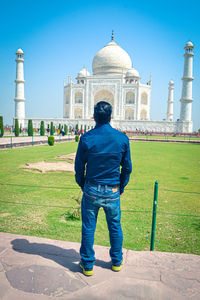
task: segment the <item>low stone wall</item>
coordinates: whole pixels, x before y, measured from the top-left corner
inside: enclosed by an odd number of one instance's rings
[[[154,121],[148,120],[144,121],[138,120],[111,120],[111,125],[115,128],[122,130],[131,131],[137,131],[137,130],[153,132],[163,132],[169,133],[167,132],[180,133],[192,133],[193,129],[193,121]],[[40,128],[41,121],[44,121],[45,125],[45,129],[52,121],[55,127],[58,127],[60,123],[62,125],[66,124],[68,127],[75,128],[78,123],[79,129],[80,129],[82,125],[83,130],[85,126],[90,128],[95,126],[95,123],[93,119],[81,119],[71,120],[64,118],[32,118],[34,128]],[[24,119],[25,129],[28,125],[28,119]]]
[[[11,142],[11,138],[4,138],[0,140],[0,149],[13,148],[28,146],[33,146],[37,145],[48,144],[48,137],[35,137],[32,142],[32,137],[26,137],[22,138],[18,137],[20,138],[13,138]],[[55,136],[55,143],[70,141],[74,141],[75,137],[73,136],[69,137],[65,137]]]

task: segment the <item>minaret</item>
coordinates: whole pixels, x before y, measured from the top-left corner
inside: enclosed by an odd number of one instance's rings
[[[193,55],[194,57],[193,51],[194,47],[192,43],[189,41],[184,48],[185,49],[184,60],[184,71],[182,81],[182,95],[180,100],[181,104],[180,115],[180,121],[191,121],[192,105],[193,100],[192,95],[192,83],[193,79],[194,79],[192,75],[193,71]]]
[[[168,102],[167,117],[167,121],[173,121],[173,111],[174,95],[174,82],[171,80],[169,83],[168,91],[169,89],[168,96]]]
[[[24,77],[24,73],[23,66],[24,60],[23,58],[24,54],[22,49],[20,48],[19,48],[16,53],[17,58],[16,59],[16,77],[15,84],[16,82],[15,96],[15,100],[14,98],[15,104],[15,118],[17,118],[19,122],[19,125],[21,125],[23,129],[24,126],[25,110],[24,85],[25,82]]]

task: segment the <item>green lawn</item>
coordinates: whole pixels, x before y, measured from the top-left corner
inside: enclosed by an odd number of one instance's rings
[[[124,194],[121,199],[122,215],[122,223],[124,234],[124,248],[136,250],[149,250],[150,240],[154,181],[159,180],[158,208],[155,246],[155,250],[159,251],[178,252],[200,254],[200,145],[184,144],[131,142],[131,148],[133,167],[133,172],[129,183]],[[56,156],[75,152],[78,144],[74,142],[58,143],[53,148],[47,145],[6,150],[0,151],[0,184],[1,188],[0,201],[0,231],[21,234],[31,235],[56,239],[81,242],[81,221],[66,219],[65,213],[76,204],[75,200],[81,192],[74,180],[74,174],[65,172],[53,172],[45,173],[26,171],[23,167],[26,163],[42,161],[51,161],[56,160]],[[104,212],[100,210],[97,227],[95,243],[108,246],[108,235]]]
[[[130,135],[129,137],[135,139],[147,139],[152,140],[150,139],[156,140],[154,139],[159,140],[160,138],[160,140],[164,139],[165,140],[179,140],[192,141],[192,140],[199,141],[200,143],[200,137],[196,136],[197,137],[184,136],[186,137],[182,136],[171,136],[165,135],[167,136],[161,135],[146,135],[148,136],[144,135],[133,135],[135,136]]]

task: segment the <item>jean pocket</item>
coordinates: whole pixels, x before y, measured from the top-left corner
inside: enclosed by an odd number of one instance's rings
[[[92,194],[92,195],[87,192],[84,192],[84,193],[86,197],[91,199],[96,200],[98,198],[96,196]]]

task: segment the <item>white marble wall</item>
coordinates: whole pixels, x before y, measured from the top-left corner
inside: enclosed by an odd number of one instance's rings
[[[83,119],[91,119],[93,115],[93,109],[95,102],[98,93],[102,91],[102,99],[111,103],[113,107],[113,115],[112,115],[115,120],[125,120],[125,115],[126,109],[130,108],[134,110],[134,120],[140,120],[141,116],[141,110],[145,110],[147,114],[146,120],[150,120],[150,106],[151,90],[151,86],[139,83],[139,80],[135,83],[130,84],[126,84],[123,75],[119,76],[90,76],[86,77],[83,84],[75,84],[70,81],[64,88],[63,111],[64,109],[63,116],[73,120],[75,116],[74,112],[77,107],[81,108],[83,112]],[[132,104],[126,104],[126,93],[130,91],[134,92],[135,96],[135,102]],[[79,91],[83,93],[83,104],[76,104],[74,100],[76,92],[80,92]],[[147,95],[148,100],[146,105],[141,103],[141,96],[144,91]],[[106,92],[108,95],[110,92],[110,97],[106,96]]]
[[[187,133],[192,133],[193,131],[193,125],[192,121],[175,121],[177,122],[169,121],[123,121],[111,120],[111,125],[115,128],[117,128],[123,130],[131,131],[140,130],[144,131],[148,130],[150,132],[163,132],[163,133],[171,132],[178,133],[176,132]],[[35,128],[39,128],[40,126],[41,121],[44,121],[45,125],[45,127],[52,122],[54,123],[54,126],[58,127],[59,123],[63,125],[65,124],[69,127],[70,126],[75,128],[76,124],[78,124],[79,128],[86,125],[87,127],[90,126],[90,128],[95,126],[95,123],[93,119],[88,120],[88,119],[79,120],[81,119],[73,120],[71,120],[63,118],[34,118],[32,119],[33,123],[33,127]],[[28,119],[25,119],[25,127],[29,126],[28,125]]]

